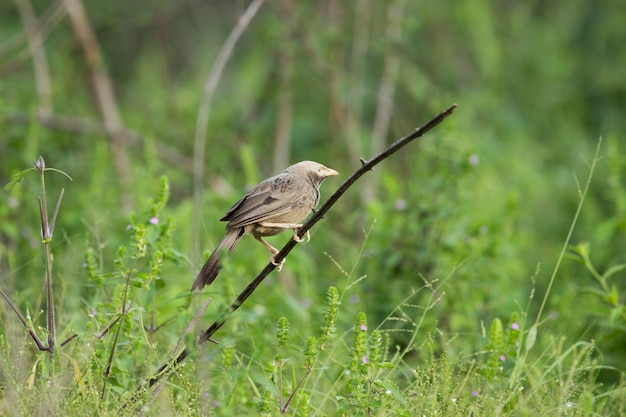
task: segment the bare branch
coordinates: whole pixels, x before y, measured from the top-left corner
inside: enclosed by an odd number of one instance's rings
[[[303,237],[310,228],[320,220],[348,189],[352,185],[363,175],[385,159],[415,139],[424,135],[453,113],[457,105],[453,104],[419,128],[394,143],[368,161],[361,160],[362,166],[353,173],[325,202],[298,231],[299,237]],[[239,295],[228,311],[224,314],[202,333],[199,339],[199,344],[209,341],[216,342],[210,338],[223,326],[230,315],[238,309],[256,289],[269,273],[277,267],[270,262]],[[149,379],[148,386],[151,387],[158,382],[161,377],[174,369],[191,354],[190,348],[185,348],[176,356],[159,368],[156,375]],[[296,245],[296,241],[291,239],[275,257],[275,263],[279,264]]]

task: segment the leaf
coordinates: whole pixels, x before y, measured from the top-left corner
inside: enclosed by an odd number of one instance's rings
[[[381,386],[382,387],[397,400],[401,402],[404,405],[408,404],[405,398],[402,393],[398,390],[398,388],[391,383],[390,383],[386,381],[376,381],[376,384]]]
[[[35,171],[35,168],[31,168],[24,170],[14,174],[9,183],[4,186],[3,188],[4,190],[8,190],[14,186],[16,184],[22,181],[22,180],[29,172],[34,171]]]
[[[536,340],[537,334],[537,327],[538,326],[534,325],[529,329],[526,341],[526,351],[530,351],[534,345]]]
[[[159,278],[158,278],[154,281],[155,287],[158,291],[159,290],[166,287],[167,283],[163,280]]]
[[[59,170],[60,169],[50,168],[46,168],[45,171],[53,171],[61,174],[68,178],[71,181],[73,181],[72,177],[68,174],[63,171]]]
[[[83,394],[87,393],[86,392],[86,389],[82,376],[79,365],[75,359],[66,354],[64,354],[70,361],[72,364],[74,371],[74,377]]]
[[[626,269],[626,264],[619,264],[611,267],[602,275],[605,280],[609,278],[616,273],[624,269]]]
[[[619,294],[618,290],[616,286],[612,286],[611,291],[611,292],[606,294],[605,297],[605,301],[613,306],[617,306],[619,303]]]
[[[31,374],[28,376],[27,381],[27,389],[29,390],[33,389],[35,383],[36,377],[37,369],[39,362],[41,356],[39,356],[33,365]]]

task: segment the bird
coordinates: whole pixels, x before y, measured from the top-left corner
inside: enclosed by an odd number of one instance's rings
[[[226,233],[195,278],[190,291],[201,290],[215,280],[221,267],[219,260],[222,251],[227,249],[228,255],[232,253],[242,236],[249,234],[261,243],[272,253],[270,260],[280,271],[285,261],[284,258],[278,265],[274,260],[279,251],[266,241],[263,237],[276,235],[286,230],[293,230],[293,239],[298,242],[305,240],[298,237],[297,231],[302,226],[301,222],[314,210],[320,200],[320,185],[328,176],[340,175],[337,171],[314,161],[302,161],[290,166],[280,173],[263,181],[251,189],[227,211],[220,221],[227,221]],[[310,241],[310,235],[307,230],[306,237]]]

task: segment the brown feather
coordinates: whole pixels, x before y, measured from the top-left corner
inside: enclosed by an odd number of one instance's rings
[[[242,198],[234,204],[220,220],[229,222],[226,227],[227,233],[208,259],[193,283],[192,291],[197,288],[201,290],[205,286],[213,282],[219,271],[219,253],[223,248],[227,248],[229,254],[233,251],[239,240],[244,234],[249,233],[256,237],[269,236],[280,233],[287,229],[282,227],[259,227],[258,223],[293,224],[299,224],[308,216],[317,205],[320,197],[319,188],[324,179],[329,176],[338,175],[336,171],[312,161],[304,161],[289,167],[281,173],[265,180],[253,188]]]

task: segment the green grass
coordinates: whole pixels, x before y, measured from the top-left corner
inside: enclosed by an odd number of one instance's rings
[[[86,415],[96,411],[100,416],[136,412],[146,415],[241,415],[255,413],[262,415],[420,415],[462,416],[473,415],[625,415],[626,389],[622,380],[611,386],[602,386],[596,378],[601,371],[622,372],[602,364],[593,341],[573,340],[555,333],[543,311],[552,296],[551,289],[585,199],[598,156],[596,152],[571,227],[542,300],[535,299],[536,275],[525,306],[517,306],[508,317],[494,318],[473,335],[446,332],[438,323],[437,309],[454,296],[454,281],[467,264],[460,264],[444,278],[424,281],[394,306],[381,308],[387,315],[380,321],[371,321],[359,302],[370,276],[356,274],[378,224],[371,225],[352,264],[346,267],[331,257],[326,261],[335,266],[336,286],[328,287],[325,298],[313,299],[305,308],[273,281],[272,287],[262,287],[241,310],[232,315],[218,336],[219,344],[195,345],[195,338],[182,332],[200,302],[185,291],[166,292],[165,264],[187,263],[172,244],[175,227],[173,217],[164,217],[170,193],[167,180],[162,178],[159,191],[142,214],[130,215],[127,243],[119,246],[111,266],[104,263],[93,245],[86,250],[83,275],[88,291],[81,302],[88,317],[68,315],[63,279],[56,287],[55,307],[60,331],[57,342],[74,335],[66,344],[39,354],[13,312],[4,308],[2,339],[2,415]],[[171,374],[164,377],[152,388],[145,383],[170,356],[180,335],[192,349],[192,356]],[[235,295],[234,283],[227,278],[245,271],[228,261],[220,277],[221,285],[211,293],[216,305],[208,311],[219,312]],[[51,327],[38,324],[50,307],[44,302],[33,317],[27,314],[27,328],[44,335]],[[64,277],[63,266],[52,262],[56,239],[53,235],[43,241],[57,276]],[[303,264],[293,255],[293,275]],[[576,250],[591,270],[587,256],[580,246]],[[530,314],[534,304],[541,303],[535,320]],[[612,275],[596,273],[602,284]],[[462,349],[469,337],[475,350]],[[40,177],[44,188],[46,175],[56,174],[47,170]],[[62,209],[56,225],[63,222]],[[33,179],[25,172],[24,182]]]
[[[220,48],[245,7],[241,2],[111,1],[104,5],[84,2],[108,71],[124,126],[133,132],[121,142],[129,158],[125,185],[90,82],[92,74],[67,18],[47,20],[61,3],[25,0],[0,3],[0,182],[5,185],[42,155],[48,167],[68,173],[45,171],[45,188],[36,169],[27,172],[22,182],[0,192],[0,288],[7,298],[0,300],[0,415],[278,415],[339,415],[586,416],[625,415],[626,336],[625,278],[626,184],[624,80],[625,10],[620,1],[527,2],[451,1],[266,2],[237,42],[213,97],[203,155],[193,149],[205,82]],[[267,250],[245,237],[212,286],[193,294],[188,291],[201,262],[224,234],[219,218],[250,186],[301,159],[315,159],[342,173],[322,185],[323,200],[365,159],[455,102],[456,113],[433,131],[367,173],[312,230],[312,240],[292,250],[282,273],[274,272],[214,336],[219,343],[196,346],[197,335],[221,315],[267,261]],[[36,119],[44,103],[20,6],[30,4],[44,23],[43,43],[50,77],[52,119]],[[48,345],[46,274],[52,278],[56,346],[52,353],[38,350],[27,331],[31,328]],[[185,344],[192,352],[177,370],[151,389],[145,384]],[[65,189],[52,235],[42,236],[39,197],[46,203],[50,224],[61,190]],[[279,248],[288,238],[287,234],[271,238]],[[10,304],[23,315],[23,326]]]

